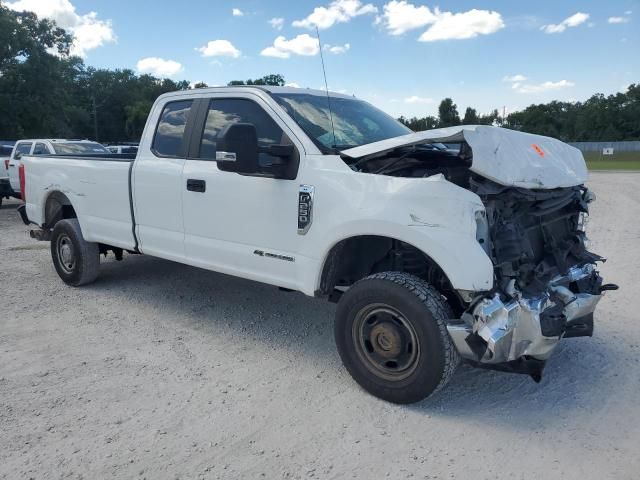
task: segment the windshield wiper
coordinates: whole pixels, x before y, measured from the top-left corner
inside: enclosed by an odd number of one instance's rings
[[[344,150],[360,146],[356,144],[340,144],[338,145],[332,145],[331,148],[335,150]]]

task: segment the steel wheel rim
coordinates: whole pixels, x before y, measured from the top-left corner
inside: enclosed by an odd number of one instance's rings
[[[413,373],[417,367],[421,354],[416,332],[412,325],[403,314],[393,307],[385,304],[373,304],[365,307],[357,313],[353,324],[352,335],[355,350],[363,364],[374,374],[386,380],[395,381],[400,381],[405,379]]]
[[[76,263],[75,249],[71,240],[67,235],[60,235],[56,242],[56,249],[58,258],[58,262],[63,271],[68,274],[73,273]]]

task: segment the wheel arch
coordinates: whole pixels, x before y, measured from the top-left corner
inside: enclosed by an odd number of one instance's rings
[[[73,218],[77,218],[76,210],[73,204],[67,195],[57,189],[48,193],[43,203],[43,227],[51,229],[59,221],[63,219]]]
[[[386,235],[353,235],[335,242],[328,251],[323,260],[316,292],[316,296],[330,296],[337,287],[347,287],[360,280],[372,274],[387,271],[396,271],[408,273],[423,279],[429,283],[450,301],[452,307],[456,310],[461,301],[459,296],[444,268],[427,253],[410,242]]]

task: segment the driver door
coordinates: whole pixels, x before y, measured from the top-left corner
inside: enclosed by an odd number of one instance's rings
[[[302,147],[281,120],[261,98],[250,94],[238,94],[231,98],[221,95],[201,100],[201,128],[195,130],[190,154],[185,163],[182,180],[183,192],[182,200],[185,235],[185,254],[189,263],[213,270],[291,288],[296,288],[295,256],[301,236],[297,234],[297,217],[299,182],[295,179]],[[275,178],[271,166],[272,158],[264,152],[260,154],[260,172],[249,174],[221,170],[216,160],[216,141],[220,132],[230,123],[252,123],[256,128],[259,145],[264,147],[273,144],[294,143],[295,155],[287,160],[295,170],[289,179]]]

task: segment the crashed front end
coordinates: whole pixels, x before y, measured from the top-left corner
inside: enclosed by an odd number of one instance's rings
[[[614,285],[603,285],[595,265],[605,259],[588,251],[585,227],[589,203],[595,198],[584,185],[588,173],[582,153],[577,149],[556,139],[493,126],[469,125],[417,132],[341,151],[341,155],[357,171],[403,177],[426,177],[440,175],[448,181],[477,195],[484,205],[484,210],[476,210],[476,237],[493,263],[493,289],[487,292],[440,289],[452,298],[460,317],[447,325],[449,333],[462,357],[478,366],[531,374],[538,381],[545,363],[562,337],[592,336],[594,310],[604,291],[618,288]],[[426,148],[428,143],[460,144],[460,149],[454,153],[450,149]]]
[[[605,259],[588,251],[585,229],[589,203],[595,198],[583,185],[546,190],[539,190],[504,186],[476,176],[471,182],[471,189],[480,196],[485,206],[485,213],[477,218],[479,240],[494,263],[495,284],[492,291],[475,296],[459,320],[448,325],[449,332],[461,356],[468,361],[482,367],[530,374],[536,381],[540,380],[545,361],[549,358],[561,338],[593,335],[593,312],[604,290],[618,288],[613,285],[603,285],[595,264]]]

